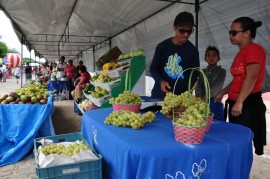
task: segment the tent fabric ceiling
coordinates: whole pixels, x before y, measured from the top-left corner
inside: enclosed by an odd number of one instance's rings
[[[150,64],[157,44],[161,41],[174,35],[174,32],[172,27],[175,16],[182,11],[187,11],[195,14],[194,9],[194,5],[176,3],[176,1],[187,2],[195,2],[195,0],[179,0],[168,2],[160,0],[61,0],[0,0],[0,9],[4,11],[11,20],[15,31],[20,41],[30,49],[34,49],[36,54],[50,61],[57,61],[59,56],[63,55],[70,59],[83,60],[87,66],[89,71],[95,71],[95,60],[109,50],[110,47],[117,46],[124,52],[138,48],[144,49],[148,67]],[[200,53],[201,67],[205,67],[204,54],[205,48],[209,45],[214,45],[219,48],[221,55],[221,60],[219,64],[226,69],[228,74],[226,78],[225,85],[231,80],[230,71],[230,65],[238,50],[237,46],[231,44],[229,40],[228,31],[233,20],[241,16],[249,16],[264,23],[258,30],[255,41],[263,46],[266,51],[267,57],[267,68],[263,91],[270,91],[270,71],[270,63],[269,59],[270,53],[270,20],[270,0],[224,0],[220,1],[216,0],[199,0],[201,4],[199,13],[198,24],[198,36],[199,38],[198,49]],[[195,45],[195,35],[191,34],[190,41]],[[149,75],[148,68],[145,74]]]
[[[127,0],[123,1],[111,0],[48,0],[0,0],[0,8],[8,15],[11,20],[16,33],[20,41],[28,47],[28,49],[34,49],[36,54],[48,60],[56,61],[59,57],[63,55],[69,58],[75,58],[80,52],[99,44],[105,43],[106,46],[109,42],[110,38],[135,24],[145,18],[163,8],[168,6],[168,2],[148,0]]]

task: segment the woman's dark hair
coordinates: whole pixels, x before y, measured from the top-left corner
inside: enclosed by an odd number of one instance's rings
[[[86,67],[84,66],[79,66],[79,70],[82,72],[86,72]]]
[[[261,21],[257,21],[255,22],[252,18],[248,17],[240,17],[236,19],[232,22],[235,23],[240,23],[241,25],[241,27],[243,31],[247,31],[250,30],[251,34],[251,38],[254,39],[255,39],[256,35],[256,29],[261,26],[262,26],[262,22]]]
[[[218,55],[219,60],[220,59],[220,55],[219,51],[217,47],[213,46],[212,47],[211,45],[207,47],[205,53],[205,60],[206,58],[206,53],[211,50],[216,52]]]

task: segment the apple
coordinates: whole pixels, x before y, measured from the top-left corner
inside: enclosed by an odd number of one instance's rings
[[[8,97],[8,94],[5,94],[1,96],[0,99],[1,100],[3,101],[4,100]]]
[[[14,98],[12,96],[8,96],[6,99],[7,102],[8,100],[8,104],[9,103],[14,101]]]
[[[31,97],[31,102],[35,103],[38,102],[38,98],[36,96],[32,96],[34,97]]]
[[[27,102],[27,96],[25,95],[21,95],[21,97],[20,98],[23,103]]]
[[[38,94],[37,97],[38,101],[42,100],[44,98],[42,94]]]
[[[17,97],[17,93],[13,92],[12,92],[8,95],[11,96],[15,99]]]
[[[8,104],[8,101],[6,100],[4,100],[0,103],[3,104]]]
[[[45,99],[43,99],[41,100],[40,101],[41,104],[46,104],[47,102],[47,100]]]
[[[18,104],[26,104],[22,101],[19,101]]]

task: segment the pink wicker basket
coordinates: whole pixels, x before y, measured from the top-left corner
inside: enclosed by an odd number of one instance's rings
[[[112,105],[114,110],[115,111],[119,111],[126,110],[131,111],[137,113],[140,111],[141,105],[142,104],[137,105],[129,104],[114,104]]]
[[[181,143],[190,144],[200,144],[203,140],[206,130],[206,125],[205,125],[198,127],[191,127],[183,126],[179,124],[178,124],[173,121],[174,132],[175,140]]]
[[[207,133],[210,129],[211,127],[211,125],[213,121],[214,114],[212,113],[207,117],[203,117],[203,119],[207,121],[206,130]]]

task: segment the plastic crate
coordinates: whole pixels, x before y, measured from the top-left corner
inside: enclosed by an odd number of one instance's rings
[[[106,91],[111,91],[111,89],[119,85],[121,81],[120,77],[119,79],[114,80],[110,82],[104,83],[97,82],[95,81],[91,82],[94,86],[98,86],[102,88],[108,90]]]
[[[36,172],[37,178],[42,179],[46,179],[50,178],[55,179],[75,179],[73,178],[80,179],[101,179],[102,177],[102,156],[95,153],[95,150],[94,152],[99,158],[99,160],[93,161],[87,161],[75,163],[60,165],[51,167],[41,168],[38,165],[38,158],[37,149],[41,144],[37,142],[42,139],[50,139],[54,141],[55,143],[67,141],[65,142],[74,142],[77,140],[83,140],[87,145],[87,143],[83,138],[82,134],[79,132],[76,133],[73,133],[58,135],[47,137],[38,138],[34,140],[34,152],[36,164]]]
[[[96,106],[101,107],[102,103],[106,102],[107,100],[108,102],[111,97],[111,96],[110,92],[108,95],[103,96],[99,98],[95,98],[91,96],[93,95],[89,94],[86,94],[85,92],[83,92],[85,97],[95,104]]]

